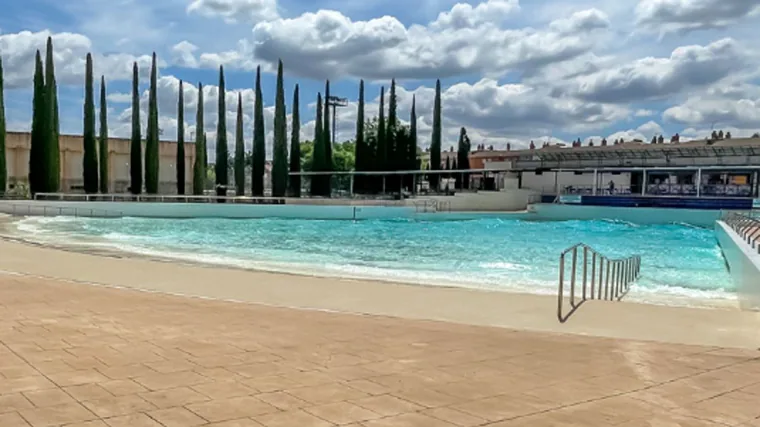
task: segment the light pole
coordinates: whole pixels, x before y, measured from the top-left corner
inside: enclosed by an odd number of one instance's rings
[[[336,131],[336,107],[344,107],[348,106],[348,102],[347,98],[342,98],[334,96],[329,96],[327,100],[327,105],[332,107],[332,116],[333,114],[332,123],[332,144],[335,145]]]

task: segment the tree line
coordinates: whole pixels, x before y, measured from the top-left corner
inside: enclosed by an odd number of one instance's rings
[[[413,95],[408,126],[402,124],[397,113],[396,81],[392,80],[387,99],[387,118],[385,86],[380,89],[380,116],[365,120],[364,80],[359,84],[359,100],[354,147],[354,169],[359,172],[420,170],[422,166],[418,159],[416,100]],[[60,191],[59,111],[52,38],[48,36],[44,62],[40,50],[36,52],[35,63],[31,141],[29,165],[29,185],[31,194]],[[260,66],[256,69],[252,151],[247,162],[245,149],[242,96],[238,93],[233,154],[228,153],[224,68],[220,66],[216,151],[217,160],[214,165],[214,180],[219,194],[226,194],[232,171],[237,195],[245,194],[246,166],[250,165],[251,173],[250,194],[263,197],[266,160],[264,114]],[[147,122],[143,136],[140,112],[139,71],[137,62],[133,62],[129,176],[131,194],[157,194],[159,190],[159,119],[157,96],[157,59],[154,51],[150,68]],[[292,98],[291,137],[288,145],[283,63],[279,60],[277,69],[271,190],[274,197],[300,197],[302,188],[299,94],[299,85],[295,85]],[[92,55],[88,53],[86,59],[83,123],[83,190],[89,194],[109,192],[109,160],[106,85],[105,76],[100,76],[100,96],[99,115],[96,114]],[[310,177],[309,195],[327,197],[331,195],[333,174],[336,170],[330,120],[330,80],[325,83],[324,99],[321,92],[317,93],[316,123],[311,151],[310,172],[320,172]],[[208,164],[205,127],[203,85],[199,83],[195,127],[195,151],[192,181],[192,193],[199,196],[204,193]],[[356,193],[371,194],[413,187],[412,175],[355,175],[354,189]],[[184,100],[183,81],[179,81],[177,106],[176,192],[185,195],[186,170]],[[441,86],[437,80],[433,118],[430,169],[439,170],[443,168],[441,161]],[[0,59],[0,189],[6,189],[5,140],[5,119],[3,99],[2,61]],[[431,184],[436,187],[440,175],[430,175]]]

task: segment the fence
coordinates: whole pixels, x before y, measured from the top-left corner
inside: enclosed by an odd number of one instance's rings
[[[754,213],[746,214],[734,212],[726,212],[722,218],[723,222],[730,227],[753,249],[760,253],[760,219]]]
[[[22,204],[4,203],[0,205],[0,211],[15,216],[66,216],[83,217],[106,218],[123,218],[123,212],[93,208],[49,206],[28,203]]]
[[[557,316],[560,322],[564,322],[582,303],[589,299],[593,299],[613,301],[621,299],[628,291],[632,283],[639,278],[641,260],[639,256],[633,256],[622,259],[610,259],[585,244],[579,243],[567,249],[560,254],[559,269],[558,298]],[[565,259],[571,256],[569,283],[569,302],[572,310],[563,317],[563,307],[565,296],[566,269],[568,264]],[[580,278],[580,302],[576,303],[578,280]],[[579,272],[579,252],[583,253]]]

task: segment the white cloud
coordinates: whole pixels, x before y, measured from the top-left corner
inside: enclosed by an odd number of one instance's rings
[[[638,24],[648,29],[662,33],[675,32],[686,32],[714,28],[725,28],[743,18],[757,15],[760,10],[760,3],[756,0],[640,0],[636,8],[636,15]]]
[[[263,20],[271,20],[279,18],[276,0],[193,0],[187,8],[188,13],[198,13],[207,16],[220,16],[229,22],[233,23],[241,21],[246,22],[255,22]]]
[[[614,67],[600,70],[591,74],[579,77],[561,87],[560,92],[595,102],[624,103],[639,100],[663,98],[690,89],[705,87],[733,74],[743,71],[752,62],[749,52],[745,51],[734,39],[725,38],[703,46],[693,45],[676,48],[668,58],[646,58]]]
[[[53,40],[56,78],[59,85],[74,84],[83,84],[85,71],[85,61],[87,53],[92,51],[92,44],[89,38],[81,34],[67,33],[60,33],[54,34],[47,31],[35,32],[24,31],[17,33],[0,35],[0,52],[2,52],[6,87],[10,89],[32,86],[33,81],[35,54],[39,49],[44,59],[46,42],[49,35]],[[132,79],[132,63],[137,61],[143,78],[148,76],[151,59],[149,55],[135,56],[123,53],[105,54],[93,53],[94,75],[105,75],[107,80],[117,80]],[[164,62],[160,61],[158,65],[163,66]]]

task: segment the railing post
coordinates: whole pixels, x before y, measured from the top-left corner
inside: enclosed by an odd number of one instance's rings
[[[575,292],[577,261],[577,245],[573,250],[572,268],[571,273],[572,274],[571,279],[570,302],[572,307],[575,307]]]
[[[565,253],[560,255],[559,283],[558,298],[558,308],[557,314],[560,321],[562,320],[562,310],[563,302],[564,294],[563,296],[564,280],[564,272],[565,268],[564,263],[565,259]]]
[[[583,270],[582,268],[583,279],[582,299],[584,302],[587,298],[587,289],[586,291],[587,283],[587,273],[588,253],[588,249],[585,245],[583,248]]]
[[[595,294],[596,271],[597,256],[596,252],[592,252],[592,266],[591,279],[590,298],[594,300]]]
[[[606,260],[606,268],[605,281],[604,300],[608,300],[610,296],[610,279],[611,261],[607,259]]]

